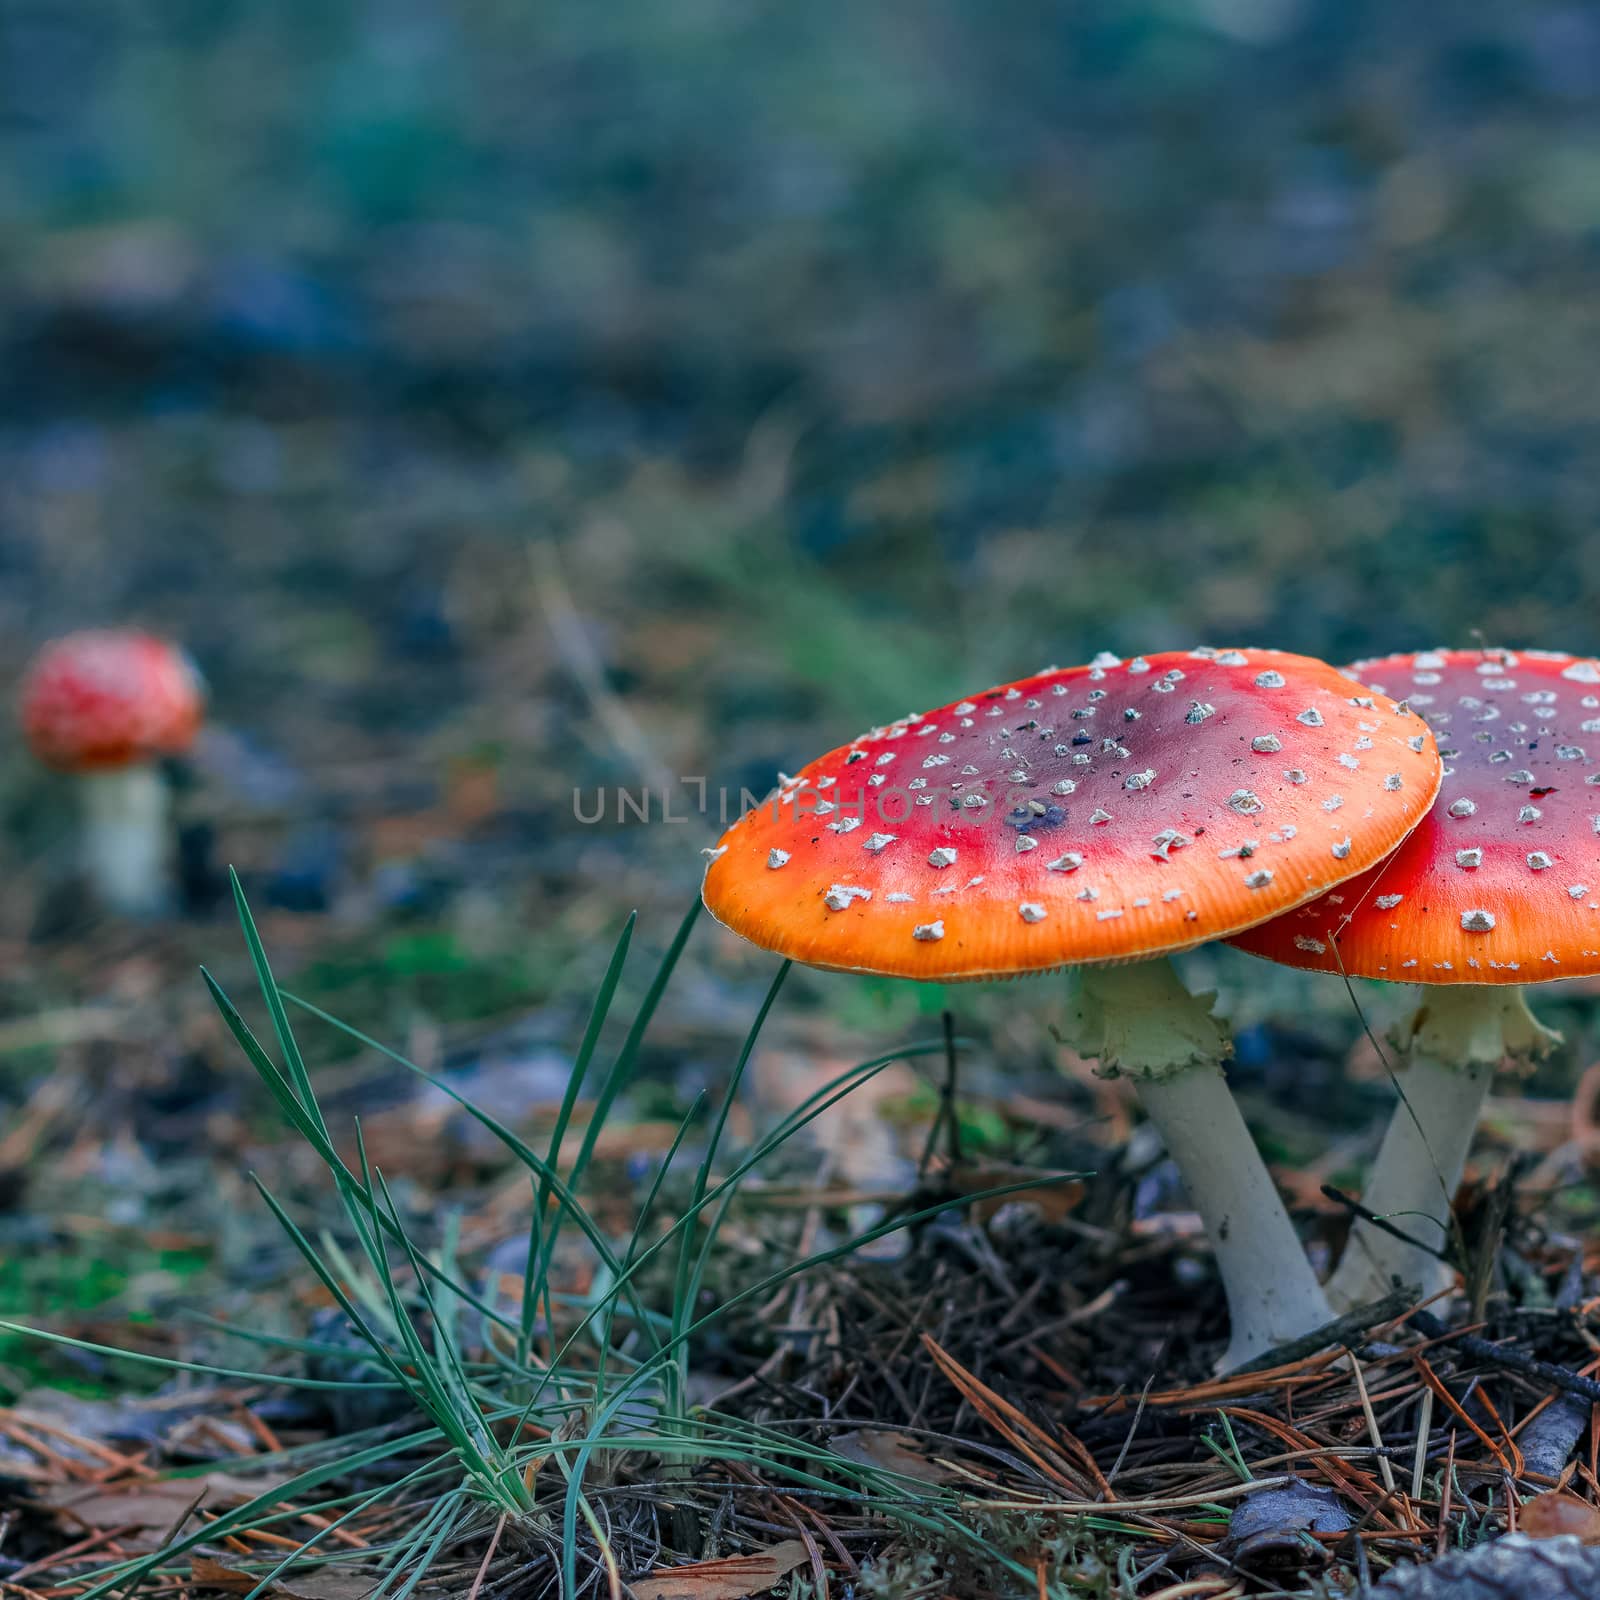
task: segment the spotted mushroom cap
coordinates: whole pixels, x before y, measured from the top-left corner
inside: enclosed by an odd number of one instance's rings
[[[1435,808],[1387,862],[1282,918],[1252,929],[1234,940],[1243,950],[1298,967],[1415,983],[1526,983],[1600,972],[1600,661],[1544,651],[1436,650],[1358,662],[1348,670],[1373,692],[1405,697],[1434,729],[1444,766],[1443,782]]]
[[[23,733],[36,756],[48,765],[66,771],[110,770],[187,749],[198,731],[203,709],[203,683],[188,656],[169,642],[132,630],[94,630],[70,634],[43,647],[28,670],[18,701]]]
[[[1078,964],[1127,961],[1185,949],[1277,916],[1382,859],[1424,815],[1439,786],[1440,759],[1423,720],[1317,660],[1274,651],[1198,649],[1047,671],[875,729],[806,766],[732,826],[711,852],[702,894],[714,917],[755,944],[818,967],[944,980],[993,978]]]

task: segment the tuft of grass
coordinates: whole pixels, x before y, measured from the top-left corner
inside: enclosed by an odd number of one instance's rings
[[[847,1458],[773,1428],[691,1403],[694,1355],[716,1322],[813,1270],[949,1208],[950,1200],[894,1217],[856,1236],[760,1273],[700,1310],[708,1269],[742,1183],[821,1113],[894,1061],[944,1052],[939,1038],[862,1062],[816,1092],[746,1153],[725,1158],[724,1141],[739,1085],[790,969],[783,963],[756,1013],[705,1134],[687,1205],[670,1220],[660,1215],[663,1185],[706,1108],[697,1100],[655,1170],[624,1238],[613,1239],[581,1196],[602,1130],[631,1080],[643,1040],[694,927],[698,905],[684,918],[595,1092],[591,1118],[572,1164],[561,1171],[560,1152],[591,1074],[631,949],[636,919],[625,922],[593,1003],[551,1137],[543,1154],[442,1080],[279,986],[237,877],[233,897],[276,1049],[270,1050],[209,972],[202,975],[230,1032],[292,1129],[321,1159],[338,1204],[339,1230],[306,1225],[261,1181],[261,1199],[355,1335],[349,1345],[249,1334],[273,1359],[257,1371],[137,1354],[155,1369],[371,1394],[376,1383],[406,1401],[414,1420],[284,1452],[271,1463],[287,1480],[146,1555],[105,1565],[85,1578],[84,1600],[183,1576],[185,1556],[246,1530],[302,1531],[308,1510],[327,1521],[280,1556],[243,1565],[262,1596],[290,1569],[353,1555],[328,1549],[336,1529],[366,1524],[379,1510],[414,1509],[383,1526],[407,1528],[358,1553],[377,1600],[403,1600],[447,1554],[484,1548],[497,1527],[548,1554],[561,1595],[574,1596],[599,1572],[615,1593],[630,1560],[596,1487],[627,1463],[635,1490],[667,1503],[694,1473],[723,1463],[751,1479],[869,1510],[923,1549],[942,1545],[986,1554],[1031,1592],[1033,1567],[996,1549],[955,1492]],[[517,1305],[509,1306],[460,1258],[457,1221],[448,1215],[430,1244],[370,1159],[358,1120],[347,1131],[330,1128],[290,1019],[292,1009],[434,1085],[480,1122],[526,1171],[530,1204],[526,1261]],[[581,1236],[593,1286],[582,1296],[564,1290],[556,1244],[568,1230]],[[349,1377],[308,1378],[294,1371],[295,1358],[309,1354]],[[57,1334],[0,1324],[71,1348],[121,1355]],[[1017,1183],[963,1198],[968,1205],[1038,1185]],[[651,1301],[646,1282],[672,1285],[664,1304]],[[658,1260],[672,1271],[646,1276]]]

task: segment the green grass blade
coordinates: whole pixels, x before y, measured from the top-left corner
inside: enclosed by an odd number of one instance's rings
[[[581,1185],[603,1128],[616,1099],[631,1079],[642,1042],[701,911],[703,903],[697,894],[657,969],[614,1062],[602,1082],[578,1152],[567,1178],[567,1186],[575,1196]],[[551,1218],[544,1240],[545,1262],[552,1262],[566,1213],[564,1208]]]
[[[391,1588],[387,1579],[373,1593],[371,1600],[407,1600],[424,1578],[446,1541],[455,1531],[455,1520],[462,1507],[462,1497],[458,1494],[442,1498],[421,1525],[396,1563],[398,1569],[409,1562],[414,1563],[414,1569],[405,1583],[397,1588]],[[433,1522],[440,1524],[435,1532],[431,1530]],[[422,1543],[426,1537],[426,1549]]]
[[[747,1034],[728,1082],[696,1176],[691,1209],[699,1213],[710,1184],[712,1170],[728,1120],[755,1047],[771,1011],[793,966],[786,958],[780,964]],[[694,1250],[696,1228],[684,1227],[680,1238],[674,1297],[674,1334],[680,1330],[680,1317],[692,1313],[722,1218],[726,1213],[726,1207],[712,1210],[697,1259]],[[679,1391],[687,1385],[688,1345],[679,1345]]]
[[[405,1388],[405,1384],[396,1382],[322,1379],[220,1366],[109,1346],[0,1318],[0,1331],[98,1355],[161,1368],[169,1371],[194,1373],[210,1377],[311,1390],[360,1390]]]
[[[585,1031],[553,1127],[546,1163],[550,1171],[558,1170],[562,1146],[621,977],[637,921],[637,911],[630,913],[619,936],[591,1008]],[[548,1274],[537,1271],[544,1220],[551,1196],[547,1180],[541,1174],[537,1188],[533,1226],[525,1272],[522,1316],[523,1336],[518,1355],[526,1364],[531,1346],[531,1325],[534,1319],[535,1284],[542,1275],[547,1281]]]
[[[249,951],[251,961],[280,1046],[288,1073],[308,1114],[315,1118],[321,1132],[326,1137],[327,1131],[315,1098],[308,1072],[289,1023],[286,1010],[236,870],[229,866],[229,878],[236,909]]]
[[[683,919],[656,972],[612,1069],[604,1081],[585,1131],[585,1136],[568,1178],[568,1185],[574,1192],[579,1188],[606,1118],[617,1096],[630,1080],[642,1042],[702,909],[702,902],[698,895]]]
[[[349,1212],[351,1199],[358,1201],[361,1212],[373,1213],[372,1199],[334,1146],[319,1112],[306,1110],[278,1068],[257,1041],[242,1016],[213,976],[202,966],[201,975],[228,1028],[296,1131],[304,1137],[331,1173]],[[477,1311],[514,1334],[518,1325],[475,1295],[467,1286],[451,1279],[449,1287]],[[375,1212],[386,1231],[391,1225],[388,1219]],[[429,1261],[426,1268],[436,1277],[439,1270]],[[473,1109],[459,1096],[455,1096],[469,1110]]]
[[[394,1483],[385,1483],[364,1495],[357,1497],[352,1505],[338,1517],[329,1521],[294,1550],[277,1562],[245,1596],[243,1600],[260,1600],[278,1590],[278,1581],[307,1559],[319,1545],[332,1538],[372,1507],[388,1497],[399,1497],[410,1485],[439,1470],[432,1463],[409,1473]]]
[[[658,1352],[661,1346],[657,1315],[644,1309],[631,1285],[633,1275],[673,1242],[680,1230],[691,1225],[703,1209],[719,1199],[790,1138],[859,1085],[896,1062],[943,1054],[946,1047],[943,1039],[907,1046],[864,1062],[812,1094],[696,1205],[686,1210],[659,1239],[653,1242],[624,1270],[582,1206],[553,1173],[551,1190],[563,1208],[570,1207],[581,1228],[629,1298],[631,1311],[647,1329]],[[452,1087],[396,1051],[304,999],[285,991],[285,998],[342,1033],[400,1065],[453,1099],[534,1171],[548,1170],[519,1137],[473,1104]],[[553,1365],[558,1365],[586,1324],[587,1320],[567,1339]],[[496,1316],[494,1320],[506,1326],[506,1319]]]
[[[391,1276],[383,1280],[410,1360],[429,1393],[441,1428],[460,1441],[464,1460],[494,1496],[500,1509],[514,1513],[529,1508],[525,1493],[515,1493],[508,1505],[498,1489],[505,1480],[508,1462],[483,1420],[469,1383],[456,1361],[454,1349],[443,1329],[446,1318],[416,1262],[416,1254],[402,1230],[403,1247],[410,1258],[439,1346],[439,1353],[428,1352],[405,1309]],[[380,1175],[378,1181],[391,1210],[394,1203]]]
[[[260,1044],[240,1012],[207,968],[201,966],[200,974],[232,1035],[293,1127],[307,1140],[325,1162],[330,1164],[339,1160],[319,1114],[314,1115],[302,1102],[289,1080]]]
[[[706,1099],[704,1091],[699,1091],[681,1121],[673,1139],[657,1168],[637,1213],[623,1256],[623,1272],[631,1273],[639,1251],[639,1246],[657,1203],[662,1185]],[[613,1292],[607,1299],[607,1307],[597,1339],[599,1352],[595,1388],[597,1398],[604,1394],[608,1359],[611,1350],[618,1294]]]
[[[470,1101],[453,1086],[384,1045],[306,1001],[286,994],[287,998],[321,1020],[399,1064],[446,1095],[483,1126],[537,1176],[548,1179],[550,1192],[558,1204],[558,1216],[570,1214],[604,1265],[615,1275],[622,1278],[621,1266],[610,1243],[565,1181],[513,1131]],[[630,1308],[653,1341],[659,1345],[657,1320],[629,1288]],[[515,1333],[518,1325],[499,1313],[489,1309],[454,1282],[450,1285],[498,1324]]]
[[[323,1286],[334,1299],[354,1330],[363,1338],[379,1361],[389,1370],[400,1387],[406,1390],[420,1405],[424,1402],[418,1384],[402,1367],[388,1344],[341,1282],[338,1275],[329,1270],[303,1232],[261,1179],[253,1178],[254,1184],[266,1204]],[[402,1315],[398,1321],[407,1326],[410,1321]]]

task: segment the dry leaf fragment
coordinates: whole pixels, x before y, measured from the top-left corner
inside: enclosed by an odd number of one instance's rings
[[[660,1568],[641,1579],[633,1580],[631,1587],[638,1600],[752,1600],[773,1588],[785,1575],[809,1559],[805,1544],[793,1539],[765,1550],[672,1568]]]
[[[1004,1162],[966,1163],[951,1164],[942,1175],[953,1191],[961,1195],[971,1195],[1024,1183],[1035,1185],[976,1203],[971,1210],[976,1222],[987,1223],[1001,1207],[1020,1203],[1036,1208],[1047,1223],[1059,1223],[1080,1204],[1086,1192],[1085,1185],[1068,1174]]]
[[[858,1429],[839,1433],[830,1440],[830,1449],[837,1454],[859,1463],[929,1483],[940,1484],[955,1481],[960,1475],[926,1455],[924,1442],[913,1435],[886,1429]]]
[[[1315,1542],[1304,1537],[1308,1533],[1340,1533],[1348,1531],[1352,1520],[1335,1491],[1326,1485],[1299,1479],[1252,1495],[1233,1511],[1223,1546],[1233,1560],[1244,1567],[1297,1567],[1319,1563],[1326,1552]]]
[[[1524,1504],[1518,1518],[1520,1530],[1532,1539],[1540,1540],[1569,1535],[1576,1536],[1584,1545],[1600,1545],[1600,1510],[1571,1493],[1557,1491],[1540,1494]]]
[[[334,1565],[327,1565],[307,1572],[281,1576],[275,1580],[269,1593],[276,1600],[364,1600],[378,1588],[385,1576],[384,1572]],[[247,1594],[260,1585],[260,1575],[243,1572],[203,1555],[196,1555],[191,1563],[193,1585]],[[445,1600],[444,1592],[437,1588],[425,1585],[414,1592],[420,1600]]]
[[[194,1585],[247,1593],[256,1587],[260,1580],[255,1576],[227,1566],[209,1557],[198,1554],[193,1557],[191,1567],[191,1578]]]
[[[894,1101],[910,1099],[921,1083],[908,1065],[898,1062],[856,1085],[847,1097],[825,1108],[810,1125],[805,1136],[808,1142],[829,1153],[831,1172],[852,1187],[882,1193],[912,1182],[915,1170],[889,1111]],[[759,1050],[752,1060],[746,1081],[763,1122],[794,1112],[812,1096],[836,1082],[852,1063],[849,1058],[820,1056],[810,1051],[776,1048]]]
[[[234,1506],[253,1499],[284,1479],[242,1477],[219,1471],[195,1477],[131,1481],[123,1485],[69,1484],[53,1486],[40,1492],[37,1500],[93,1530],[134,1527],[167,1531],[191,1505],[212,1509]]]
[[[296,1574],[276,1580],[273,1591],[274,1600],[365,1600],[383,1581],[385,1573],[356,1567],[330,1564],[302,1574]],[[417,1592],[420,1600],[443,1600],[439,1590],[426,1588]]]

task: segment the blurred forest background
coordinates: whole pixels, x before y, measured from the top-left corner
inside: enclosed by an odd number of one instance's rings
[[[192,972],[202,958],[233,980],[245,969],[219,872],[238,864],[288,982],[425,1061],[480,1075],[507,1062],[509,1104],[558,1097],[572,1038],[623,913],[641,907],[641,944],[659,950],[691,896],[715,821],[578,824],[572,792],[678,781],[755,787],[874,722],[1052,662],[1210,642],[1271,644],[1337,659],[1446,641],[1600,649],[1600,12],[1567,2],[1420,9],[1361,0],[887,0],[608,0],[116,4],[114,0],[0,0],[0,683],[48,637],[78,626],[137,621],[186,643],[211,683],[211,723],[184,789],[186,918],[155,933],[88,925],[66,891],[71,793],[0,733],[0,1102],[59,1163],[6,1181],[83,1224],[40,1293],[94,1295],[172,1253],[107,1255],[106,1228],[160,1219],[183,1193],[216,1192],[215,1151],[250,1144],[255,1100]],[[702,929],[666,1008],[651,1060],[667,1082],[722,1072],[771,964]],[[1234,1015],[1325,1029],[1323,1075],[1290,1073],[1284,1140],[1314,1148],[1358,1022],[1344,992],[1228,956],[1214,959]],[[840,979],[813,979],[808,1059],[889,1035],[944,997]],[[1047,986],[960,996],[964,1026],[997,1030],[1001,1060],[1049,1068]],[[308,1047],[363,1094],[394,1074],[325,1038]],[[1240,1071],[1269,1071],[1285,1041],[1245,1029]]]

